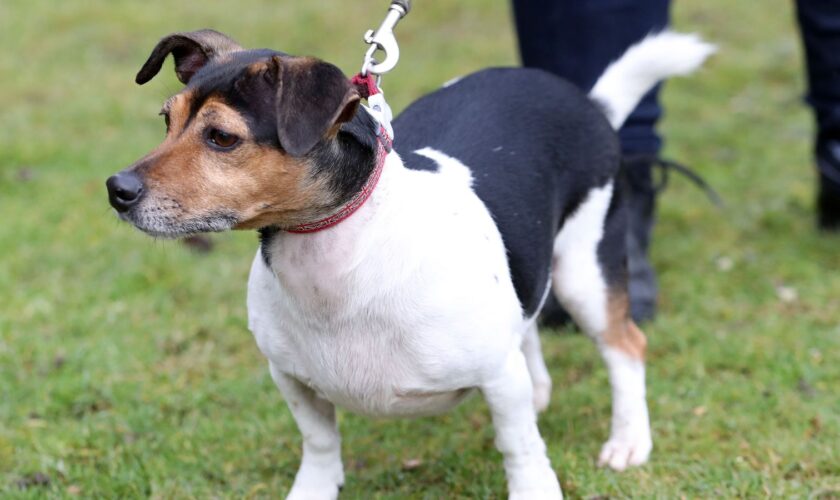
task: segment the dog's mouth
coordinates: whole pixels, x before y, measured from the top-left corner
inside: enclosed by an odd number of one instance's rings
[[[196,216],[186,216],[156,207],[141,207],[137,206],[126,212],[117,212],[118,217],[122,220],[130,223],[139,230],[152,237],[168,239],[185,237],[208,232],[221,232],[233,229],[238,222],[238,217],[232,213],[224,211]]]

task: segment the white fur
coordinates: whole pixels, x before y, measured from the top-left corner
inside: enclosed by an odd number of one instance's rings
[[[554,254],[555,262],[553,278],[555,294],[581,328],[588,332],[604,332],[607,326],[607,293],[605,281],[597,258],[597,247],[603,236],[603,225],[613,195],[613,185],[610,181],[604,187],[593,189],[581,205],[567,220],[554,242]]]
[[[457,184],[460,183],[471,187],[473,183],[473,179],[471,170],[458,160],[430,147],[426,147],[414,152],[417,154],[426,157],[434,161],[438,164],[439,173],[449,177],[453,177],[452,182]]]
[[[646,462],[652,449],[652,442],[648,411],[645,396],[645,370],[643,361],[631,357],[619,350],[606,346],[601,346],[601,352],[607,364],[612,392],[612,415],[610,439],[603,445],[598,461],[599,465],[607,465],[616,470],[622,470],[629,466],[638,465]]]
[[[274,379],[291,404],[310,408],[293,412],[304,434],[321,443],[310,446],[323,452],[307,460],[307,436],[304,440],[304,460],[290,496],[297,498],[309,495],[331,499],[339,484],[340,454],[335,451],[338,439],[333,436],[332,403],[372,416],[412,416],[438,413],[454,406],[473,388],[484,392],[496,423],[498,448],[504,454],[511,496],[560,498],[560,489],[537,430],[531,378],[520,347],[528,327],[511,282],[504,245],[489,213],[471,189],[469,171],[460,162],[430,148],[423,153],[440,164],[440,173],[407,170],[396,153],[389,154],[379,185],[367,203],[352,217],[331,229],[311,234],[280,233],[271,244],[272,268],[266,267],[260,254],[255,258],[249,282],[249,323],[261,351],[269,359]],[[317,480],[311,478],[313,460],[326,468]],[[314,402],[326,407],[316,411]]]
[[[597,260],[597,248],[603,236],[603,221],[606,216],[612,198],[613,184],[609,183],[601,188],[593,189],[573,215],[567,220],[555,241],[554,248],[555,266],[553,280],[556,296],[580,327],[597,342],[608,370],[613,397],[611,434],[599,457],[599,465],[606,465],[616,470],[622,470],[631,465],[640,465],[646,461],[652,448],[652,442],[645,393],[644,362],[606,345],[602,339],[608,328],[607,304],[608,300],[607,286]]]
[[[563,498],[537,427],[536,410],[546,407],[552,386],[541,354],[534,319],[524,317],[512,284],[504,244],[492,217],[472,189],[472,172],[459,161],[431,147],[416,151],[439,164],[439,173],[407,170],[396,152],[389,153],[379,184],[368,201],[352,217],[324,231],[307,234],[279,233],[270,243],[271,268],[258,253],[253,262],[248,287],[249,325],[261,351],[268,359],[273,380],[284,395],[303,435],[303,460],[288,498],[335,498],[344,479],[334,404],[372,416],[420,416],[446,411],[476,388],[485,395],[496,431],[496,446],[503,454],[510,499]],[[596,256],[614,186],[610,183],[592,190],[555,239],[553,285],[558,297],[577,321],[598,342],[608,366],[614,395],[612,433],[599,459],[617,470],[646,460],[651,447],[644,392],[644,364],[604,345],[600,340],[607,327],[607,289]],[[656,79],[693,68],[711,50],[695,38],[666,33],[647,39],[612,66],[592,92],[610,108],[613,125],[619,124]],[[687,51],[688,64],[674,56]]]
[[[533,403],[534,409],[538,412],[544,411],[547,407],[550,401],[552,386],[552,382],[543,357],[536,320],[537,319],[529,320],[529,325],[526,329],[522,344],[522,351],[525,357],[533,388]]]
[[[317,395],[308,387],[285,373],[270,361],[269,366],[272,378],[283,393],[287,403],[299,426],[303,436],[303,454],[301,464],[289,496],[289,500],[304,500],[314,498],[336,498],[340,487],[345,482],[340,451],[340,437],[337,426],[334,406]]]
[[[701,66],[704,60],[716,50],[715,46],[705,42],[696,34],[682,34],[669,31],[650,35],[628,49],[620,59],[610,65],[598,80],[589,94],[591,98],[605,105],[605,111],[612,126],[616,129],[620,127],[645,94],[659,82],[672,76],[689,74]]]
[[[380,181],[371,198],[353,217],[328,230],[310,234],[279,234],[271,248],[273,276],[258,257],[253,267],[252,284],[273,288],[268,305],[264,293],[256,293],[248,308],[264,312],[250,315],[260,348],[277,365],[337,403],[361,413],[384,416],[434,413],[450,407],[447,396],[417,397],[413,394],[444,393],[479,386],[481,366],[468,366],[452,371],[466,357],[485,351],[498,365],[520,332],[521,313],[510,279],[500,235],[483,205],[472,192],[464,175],[443,175],[405,169],[396,153],[389,156]],[[477,323],[468,314],[490,307],[494,310]],[[263,321],[276,331],[261,333]],[[487,332],[497,330],[507,332],[499,338]],[[478,286],[487,292],[475,295]]]

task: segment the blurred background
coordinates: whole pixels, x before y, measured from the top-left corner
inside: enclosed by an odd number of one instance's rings
[[[300,438],[246,326],[245,283],[257,240],[253,231],[212,236],[213,248],[150,239],[117,220],[107,202],[104,180],[154,147],[164,137],[161,103],[180,88],[169,60],[158,78],[140,88],[133,78],[157,41],[167,33],[211,27],[228,34],[247,47],[269,47],[300,55],[317,55],[353,75],[362,63],[364,30],[379,26],[388,1],[209,1],[1,0],[0,5],[0,417],[0,497],[276,498],[288,491],[300,457]],[[662,196],[652,257],[661,279],[660,315],[646,328],[650,341],[649,390],[655,446],[650,465],[622,474],[595,469],[594,458],[609,429],[609,395],[605,372],[587,338],[546,330],[545,351],[555,386],[552,403],[539,422],[564,491],[570,498],[793,495],[834,498],[840,495],[840,238],[817,234],[813,222],[812,123],[801,101],[804,85],[799,41],[789,1],[739,2],[674,2],[674,29],[700,32],[721,50],[699,74],[670,82],[664,90],[666,155],[696,168],[721,194],[727,205],[718,210],[691,184],[675,176]],[[379,422],[341,413],[347,481],[343,498],[504,497],[504,476],[484,403],[475,397],[452,415],[412,422]],[[507,2],[487,0],[419,0],[396,30],[402,53],[400,64],[382,83],[394,111],[449,79],[483,67],[518,64],[510,10]]]

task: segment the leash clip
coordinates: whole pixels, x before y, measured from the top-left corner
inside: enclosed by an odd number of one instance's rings
[[[393,0],[386,16],[379,28],[375,31],[369,29],[364,36],[364,41],[370,46],[365,55],[361,71],[361,76],[367,76],[368,72],[377,75],[377,82],[382,75],[395,67],[399,59],[399,47],[393,32],[395,26],[410,10],[411,0]],[[385,53],[385,59],[381,62],[377,62],[373,56],[379,49]]]

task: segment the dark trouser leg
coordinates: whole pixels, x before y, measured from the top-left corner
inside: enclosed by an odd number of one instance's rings
[[[655,316],[658,290],[655,272],[649,260],[649,248],[655,220],[656,193],[653,186],[652,174],[652,165],[656,155],[642,155],[633,156],[625,155],[622,161],[622,170],[619,180],[624,196],[624,201],[627,212],[627,233],[626,238],[628,262],[628,287],[631,315],[636,322],[641,323],[650,320]]]
[[[818,131],[816,141],[816,156],[819,173],[819,183],[817,201],[818,222],[820,227],[827,230],[840,230],[840,3],[836,0],[797,0],[797,13],[806,56],[809,87],[807,101],[814,110]]]
[[[588,90],[609,64],[616,59],[631,45],[639,41],[649,33],[664,29],[668,22],[669,0],[512,0],[523,65],[549,70]],[[626,191],[625,198],[629,212],[628,246],[631,308],[633,317],[638,323],[653,317],[657,293],[655,275],[647,259],[648,247],[653,226],[655,202],[650,160],[658,156],[662,142],[654,128],[661,115],[657,88],[648,94],[630,116],[619,132],[625,159],[621,185]]]

